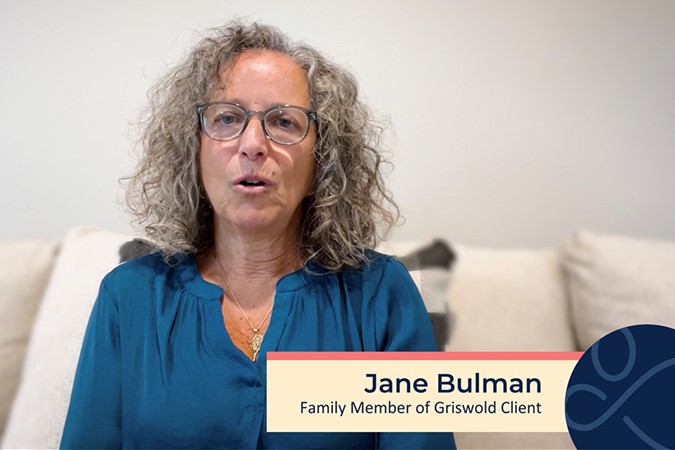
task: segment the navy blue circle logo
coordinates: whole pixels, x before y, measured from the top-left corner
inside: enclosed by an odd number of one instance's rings
[[[603,337],[584,353],[573,370],[567,389],[565,405],[566,421],[572,439],[577,449],[675,449],[675,329],[656,325],[637,325],[617,330]]]

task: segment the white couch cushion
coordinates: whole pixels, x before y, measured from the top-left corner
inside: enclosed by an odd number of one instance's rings
[[[558,253],[553,250],[493,249],[454,245],[457,257],[448,294],[449,309],[455,319],[448,350],[453,351],[575,351],[575,346],[569,314],[569,308]],[[575,448],[568,433],[455,433],[458,449],[571,449]]]
[[[35,322],[24,366],[23,379],[14,403],[2,443],[2,448],[58,448],[70,396],[71,387],[87,321],[102,277],[118,263],[118,247],[131,237],[91,228],[79,228],[71,231],[65,238]]]
[[[24,359],[33,323],[58,252],[58,241],[49,240],[19,242],[10,244],[0,244],[0,441],[18,387]]]
[[[573,322],[579,344],[583,351],[603,336],[622,327],[637,324],[659,324],[675,328],[675,242],[671,242],[581,231],[572,236],[565,244],[563,262],[569,281]]]
[[[557,251],[551,250],[490,249],[456,245],[457,258],[448,295],[451,313],[455,316],[455,325],[449,347],[450,351],[572,351],[576,349],[570,321],[563,276]]]

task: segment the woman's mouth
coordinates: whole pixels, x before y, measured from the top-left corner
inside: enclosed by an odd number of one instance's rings
[[[239,178],[235,180],[233,184],[235,191],[243,193],[251,194],[256,193],[261,193],[266,191],[272,187],[272,182],[265,178],[258,176],[245,176]]]
[[[245,187],[251,187],[264,186],[267,184],[263,181],[259,180],[254,180],[256,179],[250,180],[246,179],[239,182],[239,185],[241,185]]]

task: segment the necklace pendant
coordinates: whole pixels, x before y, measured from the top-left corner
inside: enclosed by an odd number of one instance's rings
[[[253,359],[255,362],[263,340],[263,336],[259,334],[256,332],[253,336],[251,340],[251,348],[253,351]]]

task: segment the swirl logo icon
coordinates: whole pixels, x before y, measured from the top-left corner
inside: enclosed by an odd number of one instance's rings
[[[675,329],[657,325],[636,325],[617,330],[603,337],[587,350],[576,365],[567,387],[565,403],[566,422],[573,442],[578,449],[675,449]]]

